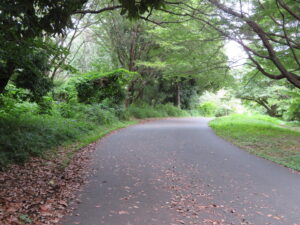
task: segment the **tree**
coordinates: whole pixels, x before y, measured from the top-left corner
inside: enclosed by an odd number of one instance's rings
[[[192,101],[192,96],[203,93],[206,90],[214,91],[227,85],[230,78],[228,72],[229,68],[227,62],[227,58],[224,53],[224,39],[214,30],[208,26],[204,26],[196,20],[178,20],[178,15],[164,15],[160,14],[153,18],[156,22],[148,32],[152,35],[155,43],[157,47],[150,51],[151,58],[146,61],[139,62],[139,65],[143,65],[154,68],[160,71],[164,79],[168,82],[173,83],[173,87],[175,103],[179,108],[182,102],[184,107],[189,108],[190,103],[186,102],[189,97]],[[160,23],[156,21],[165,21]]]
[[[106,16],[98,25],[94,25],[92,29],[95,35],[94,39],[98,45],[99,51],[105,51],[107,55],[110,59],[110,63],[116,68],[122,67],[130,71],[138,72],[141,76],[134,79],[128,84],[128,93],[126,106],[130,104],[142,97],[144,88],[147,84],[159,74],[158,71],[149,67],[137,64],[141,61],[149,60],[151,49],[155,47],[154,41],[151,34],[146,31],[150,29],[149,25],[143,21],[134,21],[126,20],[116,13],[112,13]]]
[[[270,116],[275,117],[282,117],[287,110],[290,99],[288,92],[291,90],[283,84],[281,84],[273,80],[268,79],[263,77],[257,76],[257,72],[253,77],[253,72],[249,72],[243,79],[241,83],[240,83],[236,92],[236,97],[242,100],[247,103],[254,103],[253,106],[263,108],[266,113]]]
[[[23,1],[25,0],[3,0],[0,4],[0,93],[3,93],[5,87],[15,71],[22,70],[25,65],[27,52],[32,48],[40,47],[41,48],[45,46],[44,44],[36,46],[36,39],[42,40],[46,37],[57,34],[64,34],[67,28],[71,28],[73,24],[71,17],[74,14],[99,13],[120,8],[122,14],[126,15],[131,18],[135,18],[139,15],[154,8],[158,8],[163,4],[162,0],[144,0],[140,1],[132,0],[128,1],[120,0],[120,4],[116,6],[106,7],[96,11],[88,10],[82,10],[83,6],[88,7],[87,0],[59,0],[55,1],[41,0]]]
[[[23,70],[26,65],[28,53],[33,51],[34,48],[43,48],[46,50],[44,43],[44,39],[47,35],[62,34],[66,28],[72,26],[72,22],[70,17],[74,12],[82,7],[86,0],[66,0],[52,1],[42,0],[36,1],[8,0],[3,0],[0,4],[1,11],[0,16],[0,93],[2,93],[9,80],[16,71]]]
[[[131,71],[137,71],[141,76],[134,80],[132,80],[128,86],[129,93],[127,105],[140,99],[147,100],[151,104],[154,98],[158,101],[163,103],[170,101],[179,106],[183,103],[183,107],[189,107],[188,99],[192,99],[195,95],[199,94],[205,90],[216,90],[226,84],[227,78],[230,77],[227,73],[229,68],[227,64],[227,59],[223,50],[224,42],[224,38],[208,26],[204,26],[197,21],[185,20],[178,20],[178,15],[163,15],[158,13],[153,17],[156,22],[150,21],[151,23],[144,17],[147,22],[139,20],[135,21],[126,20],[112,11],[111,12],[103,18],[97,16],[93,19],[100,22],[92,26],[91,31],[95,34],[88,37],[95,43],[94,49],[98,44],[99,54],[100,58],[94,57],[99,65],[98,70],[104,66],[102,60],[106,63],[115,66],[111,69],[122,67]],[[156,89],[161,95],[159,98],[155,92]],[[104,59],[104,54],[109,57]],[[164,91],[159,87],[164,86]],[[158,23],[156,21],[168,21]]]
[[[225,28],[231,28],[230,31],[234,31],[233,35],[229,33],[225,34],[242,45],[248,55],[251,62],[262,74],[272,79],[286,79],[300,89],[300,39],[298,35],[299,31],[300,13],[300,6],[299,2],[292,0],[269,0],[262,2],[258,0],[254,0],[247,6],[251,9],[245,9],[246,4],[240,3],[240,10],[235,10],[231,7],[221,3],[219,0],[208,0],[220,10],[226,14],[227,18],[223,16],[228,24]],[[271,69],[268,65],[272,65]]]
[[[159,9],[164,12],[186,18],[191,18],[200,21],[216,30],[225,38],[235,41],[242,46],[249,58],[251,65],[258,69],[263,75],[276,80],[286,79],[296,87],[300,88],[300,41],[299,37],[300,7],[299,1],[291,0],[267,0],[263,1],[257,0],[246,1],[242,0],[238,2],[229,0],[224,1],[216,0],[202,0],[197,3],[182,1],[172,2],[167,9]],[[215,10],[206,11],[210,7],[215,7]],[[179,13],[178,8],[181,10]]]

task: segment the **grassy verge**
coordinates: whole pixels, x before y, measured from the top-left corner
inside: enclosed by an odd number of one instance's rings
[[[33,156],[48,156],[55,152],[58,147],[71,148],[68,150],[70,157],[72,152],[99,139],[106,134],[112,131],[129,125],[136,122],[134,121],[127,121],[123,122],[116,119],[106,124],[92,123],[90,122],[64,118],[56,116],[46,116],[25,114],[17,117],[13,116],[0,117],[0,167],[4,167],[11,163],[23,163]],[[46,152],[50,152],[50,154],[45,154]]]
[[[216,134],[246,150],[254,154],[290,168],[300,171],[300,131],[292,127],[280,120],[271,117],[258,115],[254,116],[238,115],[232,115],[230,116],[218,118],[210,122],[210,125]]]

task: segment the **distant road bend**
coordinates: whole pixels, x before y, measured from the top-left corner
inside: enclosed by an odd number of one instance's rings
[[[247,224],[262,225],[269,224],[300,225],[300,175],[288,169],[252,155],[238,148],[216,136],[208,126],[208,119],[200,118],[180,118],[159,120],[133,126],[119,131],[104,138],[99,144],[93,156],[89,181],[80,194],[81,202],[73,214],[63,218],[61,225],[79,224],[84,225],[167,225],[200,224]]]

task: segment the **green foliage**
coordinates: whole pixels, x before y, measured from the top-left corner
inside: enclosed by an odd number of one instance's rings
[[[49,56],[46,51],[38,49],[37,51],[33,51],[30,55],[27,55],[26,64],[22,66],[24,67],[16,73],[14,81],[17,87],[28,89],[33,95],[33,100],[38,101],[41,97],[45,95],[51,90],[52,86],[52,82],[48,76],[47,77],[47,73],[50,69],[49,60]]]
[[[52,92],[52,95],[55,100],[61,102],[68,102],[66,103],[73,102],[77,102],[78,100],[77,96],[78,94],[76,88],[76,79],[72,79],[72,78],[66,82],[55,84],[55,87]]]
[[[160,111],[165,112],[167,116],[174,117],[181,117],[190,116],[188,112],[184,110],[182,110],[170,103],[166,104],[164,104],[156,105],[155,108],[156,109]]]
[[[140,103],[142,102],[134,104],[133,104],[128,107],[128,112],[131,117],[139,118],[140,119],[144,118],[167,117],[172,117],[189,116],[188,112],[187,112],[176,107],[171,104],[165,104],[167,105],[159,104],[155,106],[151,106],[146,103]]]
[[[288,112],[287,110],[286,116],[285,114],[286,119],[291,120],[295,120],[300,121],[300,91],[289,92],[290,96],[291,94],[292,99],[289,105]]]
[[[139,16],[147,12],[149,12],[153,10],[154,9],[158,9],[164,5],[164,0],[143,0],[139,1],[133,0],[119,0],[119,1],[122,5],[121,15],[127,14],[129,18],[139,18]]]
[[[227,116],[231,114],[235,113],[234,109],[233,109],[230,107],[223,105],[221,105],[221,107],[220,105],[215,113],[215,116],[218,117]]]
[[[0,2],[1,13],[0,16],[0,91],[1,94],[10,79],[16,72],[21,72],[24,81],[27,75],[32,78],[33,78],[34,73],[27,68],[36,60],[32,60],[31,57],[35,53],[37,49],[41,49],[45,50],[48,57],[54,54],[49,44],[49,40],[48,35],[61,34],[65,32],[68,27],[72,27],[72,23],[71,16],[74,12],[82,7],[86,0],[64,0],[52,1],[44,0],[34,1],[12,0],[4,0]]]
[[[31,92],[29,91],[31,90],[16,87],[14,84],[9,83],[6,87],[4,93],[5,96],[11,98],[12,98],[18,102],[20,102],[32,99],[33,97]]]
[[[193,81],[195,86],[197,87],[197,92],[202,93],[206,90],[215,91],[227,85],[228,81],[232,80],[231,76],[225,73],[229,70],[227,63],[227,58],[223,50],[224,42],[218,38],[219,33],[207,26],[203,26],[196,20],[189,20],[191,21],[181,23],[171,24],[161,27],[155,27],[148,31],[153,37],[156,45],[151,51],[150,58],[138,63],[152,67],[161,71],[164,77],[171,80],[173,79],[180,82],[180,77],[187,81]],[[179,18],[171,14],[165,15],[158,14],[157,19],[159,21],[177,21]],[[182,13],[183,12],[179,9],[172,8],[177,13]],[[211,13],[209,7],[206,7],[207,13]],[[187,3],[193,5],[193,2]]]
[[[41,156],[48,150],[69,142],[75,141],[92,133],[97,129],[103,126],[113,126],[123,120],[127,120],[132,117],[139,118],[158,117],[181,116],[188,116],[188,113],[170,104],[152,107],[146,104],[132,105],[127,109],[121,106],[114,105],[108,100],[95,104],[84,104],[73,102],[54,102],[51,97],[46,96],[42,99],[43,103],[38,104],[24,101],[19,102],[15,99],[2,95],[1,94],[0,99],[1,108],[0,109],[0,169],[11,163],[23,163],[32,156]]]
[[[52,97],[48,95],[46,96],[38,95],[34,96],[32,92],[27,89],[22,88],[18,88],[14,85],[13,84],[9,84],[6,88],[4,93],[0,97],[0,104],[2,108],[3,113],[4,111],[9,114],[20,114],[28,112],[34,113],[49,114],[50,114],[52,109],[53,101]]]
[[[240,8],[235,6],[234,1],[210,1],[217,9],[215,16],[204,17],[203,19],[217,29],[222,30],[222,35],[227,38],[234,40],[239,43],[247,53],[249,61],[247,61],[259,70],[263,76],[277,80],[283,80],[296,87],[300,88],[299,75],[299,60],[300,52],[298,47],[299,45],[299,26],[298,28],[300,6],[299,1],[289,0],[282,1],[267,0],[263,1],[239,1]],[[251,7],[251,13],[245,14],[244,11],[246,7]],[[226,18],[218,15],[223,13],[227,14]],[[239,40],[247,40],[247,43],[243,42]]]
[[[11,162],[22,163],[32,156],[41,156],[46,151],[70,141],[75,141],[84,136],[88,135],[100,126],[110,126],[119,122],[116,110],[100,104],[89,105],[81,104],[74,104],[60,103],[55,105],[54,109],[48,109],[48,104],[46,109],[42,109],[34,103],[25,102],[21,103],[17,103],[13,100],[2,96],[0,97],[2,103],[4,98],[7,103],[1,107],[0,114],[0,168]],[[53,115],[38,115],[42,110],[50,110],[46,112]],[[120,117],[123,116],[118,112]],[[8,109],[4,107],[9,107]]]
[[[53,100],[52,97],[48,96],[44,96],[40,98],[39,98],[37,102],[37,103],[39,107],[39,113],[42,114],[51,114],[53,104]]]
[[[240,99],[235,98],[234,93],[233,95],[232,90],[231,90],[222,89],[215,93],[209,92],[205,92],[199,99],[200,105],[198,105],[197,109],[199,114],[203,116],[217,116],[215,117],[226,116],[235,113],[243,113],[247,111],[245,107],[241,103]],[[201,108],[202,104],[208,103],[207,102],[212,105],[213,109],[212,110],[213,112],[209,114],[211,115],[206,115],[205,108],[203,111]]]
[[[84,121],[92,124],[99,125],[104,125],[111,124],[117,121],[118,121],[118,119],[115,114],[115,110],[113,108],[109,108],[104,105],[100,104],[92,104],[88,105],[82,104],[76,103],[78,104],[72,103],[73,104],[67,103],[59,103],[56,107],[62,117],[70,119],[74,119],[77,121]]]
[[[182,78],[178,81],[175,79],[167,79],[159,78],[157,79],[147,81],[148,85],[143,88],[143,96],[139,100],[146,102],[153,105],[160,104],[169,104],[177,105],[177,91],[179,91],[180,97],[181,109],[192,109],[198,100],[198,96],[199,88],[195,80],[194,79]],[[177,89],[179,85],[179,90]]]
[[[31,224],[32,222],[32,221],[28,215],[24,214],[23,214],[19,216],[19,219],[25,223],[26,224]]]
[[[0,114],[3,115],[17,115],[15,116],[25,113],[31,113],[36,114],[39,112],[39,108],[37,104],[35,103],[24,101],[20,101],[2,94],[0,94]]]
[[[205,102],[201,104],[200,104],[198,108],[198,111],[199,109],[201,115],[206,116],[215,116],[216,113],[218,108],[216,104],[212,102]]]
[[[53,2],[54,1],[41,0],[37,2],[35,1],[6,0],[5,0],[1,1],[1,23],[4,25],[3,30],[5,28],[7,37],[14,35],[18,38],[23,37],[20,35],[33,36],[42,35],[42,32],[49,33],[62,33],[66,27],[72,27],[72,22],[70,16],[73,12],[80,8],[87,0],[60,0]],[[14,19],[19,17],[19,20]]]
[[[144,101],[151,105],[169,103],[178,104],[184,109],[192,109],[197,101],[197,97],[206,90],[217,90],[229,84],[232,77],[226,73],[228,69],[226,57],[223,50],[224,42],[219,38],[219,34],[215,31],[207,27],[203,27],[196,21],[189,21],[173,24],[165,24],[161,27],[152,25],[143,21],[128,22],[121,17],[111,13],[101,25],[92,28],[99,38],[101,43],[101,54],[108,49],[106,60],[109,64],[117,66],[121,65],[131,71],[136,71],[142,76],[138,79],[134,79],[128,86],[128,98],[127,105],[139,101]],[[175,15],[158,13],[152,16],[154,21],[178,21]],[[180,102],[178,102],[178,94],[180,97]],[[109,47],[103,49],[103,45]],[[99,60],[103,60],[102,54]],[[179,9],[175,12],[181,13]],[[135,1],[125,1],[129,3]]]
[[[124,101],[126,96],[125,91],[126,93],[125,87],[134,77],[139,74],[128,71],[124,69],[119,69],[108,73],[101,74],[97,73],[91,73],[83,75],[76,81],[76,89],[78,94],[78,98],[79,102],[86,103],[99,103],[106,99],[110,99],[116,105],[120,104]]]
[[[16,116],[0,116],[0,158],[0,167],[4,166],[8,163],[14,162],[21,163],[28,159],[31,156],[39,156],[44,152],[67,141],[74,140],[86,132],[88,132],[90,127],[82,123],[64,119],[46,116],[35,116],[28,114]]]
[[[270,116],[279,117],[283,116],[287,110],[290,97],[288,96],[289,89],[286,84],[277,81],[273,81],[269,79],[259,75],[256,70],[252,70],[245,74],[242,80],[238,85],[239,85],[235,93],[236,97],[241,99],[246,105],[250,105],[253,108],[260,110]]]

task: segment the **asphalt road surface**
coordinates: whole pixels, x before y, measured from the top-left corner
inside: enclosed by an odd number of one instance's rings
[[[216,136],[208,126],[208,120],[201,118],[181,118],[160,120],[133,126],[119,131],[104,138],[99,144],[93,155],[89,182],[79,194],[81,201],[72,214],[63,218],[61,225],[79,224],[84,225],[161,225],[202,224],[252,224],[256,225],[273,224],[295,225],[300,223],[300,175],[288,169],[252,155],[238,148]]]

